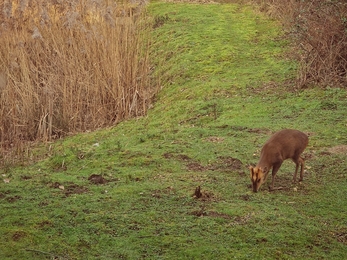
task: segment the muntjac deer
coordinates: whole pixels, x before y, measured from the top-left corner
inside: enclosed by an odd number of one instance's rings
[[[274,182],[276,174],[280,168],[284,160],[291,158],[296,165],[296,167],[293,179],[294,183],[296,180],[296,176],[298,171],[299,165],[301,166],[300,177],[299,182],[303,180],[304,163],[304,159],[300,157],[300,156],[306,147],[308,143],[308,136],[304,133],[300,131],[291,129],[287,129],[277,132],[269,138],[262,148],[259,163],[254,167],[250,166],[250,175],[252,183],[253,192],[257,192],[262,184],[265,182],[269,172],[272,167],[272,182],[269,190],[275,190],[274,186]]]

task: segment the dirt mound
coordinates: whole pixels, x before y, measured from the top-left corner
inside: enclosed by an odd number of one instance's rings
[[[95,184],[104,184],[108,182],[102,175],[92,174],[93,175],[89,176],[88,180],[92,183]]]

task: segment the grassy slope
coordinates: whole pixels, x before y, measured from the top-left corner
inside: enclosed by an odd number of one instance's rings
[[[153,53],[155,69],[164,87],[147,117],[127,121],[111,129],[75,136],[54,144],[50,152],[50,158],[28,168],[2,170],[12,182],[0,184],[0,259],[42,259],[55,257],[73,259],[137,259],[141,258],[158,259],[233,259],[344,259],[347,253],[346,193],[346,173],[340,170],[347,167],[345,155],[326,152],[328,147],[346,143],[346,92],[340,89],[292,91],[280,83],[293,76],[295,64],[285,58],[284,50],[287,43],[278,37],[280,30],[275,22],[255,14],[250,8],[237,5],[190,5],[153,2],[148,9],[159,25],[153,32]],[[311,133],[309,146],[305,154],[308,159],[305,180],[301,185],[291,183],[293,164],[289,162],[282,166],[276,182],[288,188],[270,194],[264,186],[261,192],[254,194],[250,191],[247,165],[257,161],[260,148],[271,132],[286,127],[297,128]],[[101,185],[90,184],[88,177],[92,174],[101,174],[111,182]],[[199,184],[205,197],[198,200],[191,196]]]

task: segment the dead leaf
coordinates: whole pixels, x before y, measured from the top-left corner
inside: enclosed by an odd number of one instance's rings
[[[58,188],[62,190],[64,190],[65,189],[63,185],[59,185],[59,187]]]
[[[6,183],[10,183],[10,179],[7,178],[2,180]]]

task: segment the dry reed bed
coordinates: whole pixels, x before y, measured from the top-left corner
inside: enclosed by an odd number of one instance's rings
[[[148,40],[148,31],[142,3],[130,6],[112,1],[80,0],[41,1],[37,0],[3,0],[0,4],[1,11],[0,19],[0,142],[3,153],[9,147],[22,147],[23,141],[50,140],[74,132],[91,130],[112,125],[126,118],[143,115],[146,111],[152,92],[149,81]]]

